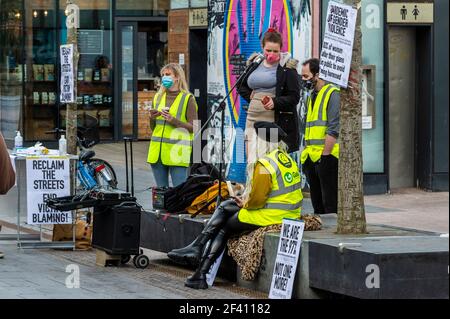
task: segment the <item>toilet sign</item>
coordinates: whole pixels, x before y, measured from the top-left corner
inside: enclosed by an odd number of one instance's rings
[[[397,2],[395,3],[387,3],[387,23],[406,24],[414,24],[429,23],[433,23],[434,17],[434,3],[426,3],[420,2],[416,3],[410,2]]]
[[[298,260],[305,226],[303,221],[291,219],[283,219],[283,221],[278,248],[278,251],[274,267],[269,296],[270,299],[291,299]]]

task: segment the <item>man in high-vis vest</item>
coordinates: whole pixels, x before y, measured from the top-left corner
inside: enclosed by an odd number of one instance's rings
[[[287,152],[287,146],[283,141],[288,135],[274,123],[261,121],[254,124],[257,134],[258,145],[257,162],[249,165],[248,179],[243,196],[227,200],[221,203],[212,216],[202,232],[189,246],[169,252],[168,257],[176,262],[198,266],[196,272],[186,280],[185,285],[195,289],[207,289],[206,276],[211,266],[224,249],[228,239],[232,235],[239,235],[244,232],[254,230],[261,227],[282,223],[283,218],[300,219],[302,202],[301,179],[297,165]],[[206,244],[210,241],[210,245]]]
[[[339,118],[340,96],[339,88],[319,78],[320,65],[318,59],[311,59],[303,62],[302,73],[302,78],[305,89],[310,90],[307,100],[307,114],[305,134],[305,142],[306,146],[301,155],[301,163],[309,185],[311,199],[315,214],[322,214],[337,213],[337,202],[339,143],[338,144],[339,130]]]

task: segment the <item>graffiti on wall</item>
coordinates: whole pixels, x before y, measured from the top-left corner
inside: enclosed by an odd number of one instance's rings
[[[277,29],[283,36],[283,46],[282,51],[288,52],[300,62],[310,57],[312,45],[311,36],[312,23],[311,14],[311,0],[209,0],[208,45],[208,104],[210,113],[214,111],[245,69],[246,62],[252,52],[262,52],[261,41],[262,37],[269,27]],[[248,103],[239,96],[235,89],[226,100],[225,126],[226,148],[225,162],[229,179],[240,182],[245,182],[245,153],[243,139]],[[219,134],[214,134],[208,141],[208,150],[212,162],[213,158],[217,159],[217,154],[220,149]],[[220,127],[220,115],[218,112],[211,126]],[[302,108],[299,104],[299,111],[302,115]]]

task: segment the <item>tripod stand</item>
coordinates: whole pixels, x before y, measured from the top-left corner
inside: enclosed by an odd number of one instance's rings
[[[223,171],[223,167],[225,155],[224,156],[225,151],[224,142],[225,133],[224,130],[226,101],[233,91],[238,85],[241,86],[244,78],[257,67],[261,64],[264,59],[262,56],[258,56],[253,63],[249,65],[239,77],[235,83],[228,92],[226,96],[222,100],[219,105],[209,117],[194,138],[194,140],[199,137],[217,113],[221,111],[221,123],[220,144],[221,142],[219,169],[219,186],[217,202],[217,207],[223,201],[222,194],[222,184],[224,181]],[[202,210],[209,206],[212,203],[208,203],[201,208],[195,213],[192,216],[192,218],[199,214]]]

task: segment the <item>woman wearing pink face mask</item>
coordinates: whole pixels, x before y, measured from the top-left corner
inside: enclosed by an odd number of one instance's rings
[[[256,161],[258,153],[256,141],[256,133],[254,127],[254,123],[258,121],[265,121],[274,122],[284,130],[288,136],[287,143],[289,148],[289,152],[298,163],[299,137],[299,124],[297,107],[300,97],[300,87],[299,76],[296,69],[298,61],[291,58],[290,54],[286,52],[282,52],[283,43],[281,34],[271,27],[263,36],[262,43],[263,51],[265,58],[263,62],[243,79],[241,84],[238,88],[238,92],[249,104],[247,112],[246,128],[245,133],[246,145],[247,163],[250,164]],[[246,63],[249,64],[259,55],[255,52]]]

